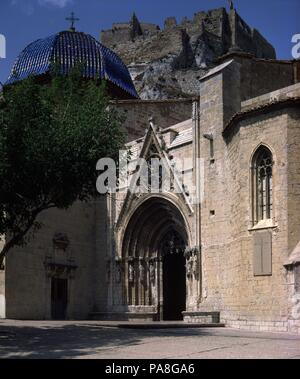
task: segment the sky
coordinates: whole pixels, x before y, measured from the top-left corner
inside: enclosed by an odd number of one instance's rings
[[[228,7],[228,0],[97,0],[0,0],[0,33],[6,37],[6,59],[0,59],[0,82],[5,82],[17,56],[28,44],[37,39],[46,37],[62,30],[68,29],[69,24],[65,19],[73,10],[80,19],[76,26],[77,30],[85,32],[99,39],[101,30],[110,29],[113,23],[128,21],[135,10],[140,21],[154,23],[162,26],[166,17],[175,16],[179,22],[185,16],[192,18],[194,13],[203,10],[207,10],[222,7]],[[291,51],[292,47],[291,39],[294,34],[300,34],[300,0],[235,0],[234,5],[238,12],[250,26],[258,29],[275,47],[279,59],[292,59]]]

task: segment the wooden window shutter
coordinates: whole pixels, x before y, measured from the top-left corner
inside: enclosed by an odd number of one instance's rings
[[[263,232],[256,232],[253,236],[254,249],[253,260],[253,264],[254,276],[268,276],[272,275],[272,235],[268,230]]]

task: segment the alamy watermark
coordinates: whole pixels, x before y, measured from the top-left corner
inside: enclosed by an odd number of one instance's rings
[[[296,34],[292,36],[292,41],[291,41],[294,45],[292,49],[292,55],[294,59],[300,59],[300,34]]]
[[[97,164],[96,168],[99,173],[96,185],[97,191],[101,194],[123,192],[129,192],[136,195],[145,194],[170,193],[181,194],[192,204],[197,204],[201,203],[204,195],[204,191],[202,186],[204,174],[204,159],[198,159],[189,158],[181,159],[174,159],[151,157],[147,159],[141,158],[135,159],[131,159],[128,151],[119,151],[119,161],[117,162],[109,158],[100,159]],[[195,168],[198,174],[197,177],[194,176]]]
[[[6,57],[6,39],[4,35],[0,34],[0,59],[5,59]]]

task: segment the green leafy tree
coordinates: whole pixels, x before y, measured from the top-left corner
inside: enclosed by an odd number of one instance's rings
[[[53,208],[68,209],[77,201],[87,201],[96,196],[96,164],[99,159],[105,157],[117,158],[118,151],[124,144],[125,136],[121,126],[121,116],[109,106],[109,101],[105,94],[105,89],[94,81],[81,81],[79,70],[75,69],[67,78],[53,72],[51,82],[41,85],[33,78],[26,79],[6,89],[0,102],[0,235],[5,235],[5,243],[0,255],[0,266],[7,254],[13,247],[24,245],[36,230],[43,226],[38,223],[38,217],[43,211]]]

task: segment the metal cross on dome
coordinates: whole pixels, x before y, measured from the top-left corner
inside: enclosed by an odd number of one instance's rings
[[[66,20],[71,22],[71,25],[70,30],[75,31],[75,22],[81,20],[78,18],[76,18],[74,12],[71,12],[71,16],[66,18]]]

